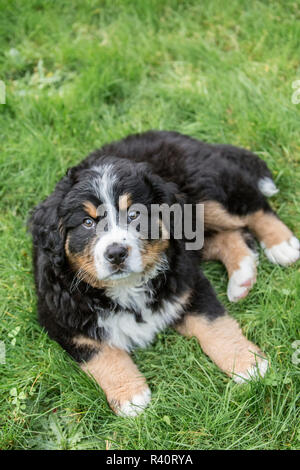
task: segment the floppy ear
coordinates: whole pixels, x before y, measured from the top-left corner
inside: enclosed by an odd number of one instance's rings
[[[29,228],[32,234],[34,246],[42,249],[48,256],[49,260],[55,268],[62,265],[64,261],[64,252],[65,232],[64,228],[60,223],[58,212],[59,207],[64,197],[72,185],[71,179],[67,175],[58,183],[54,191],[46,200],[41,203],[34,209],[29,221]]]
[[[173,214],[169,220],[168,227],[170,228],[170,232],[171,238],[173,238],[177,223],[181,222],[182,226],[182,219],[184,211],[185,196],[181,194],[178,187],[176,183],[164,180],[163,178],[153,173],[150,168],[144,178],[151,186],[154,193],[156,197],[155,199],[159,201],[159,204],[166,204],[170,207],[177,204],[180,208],[179,214],[177,211],[177,218],[179,215],[180,219],[179,221]]]
[[[162,203],[166,203],[169,205],[176,203],[183,205],[185,201],[185,195],[180,193],[179,189],[176,183],[164,180],[163,178],[158,175],[149,173],[146,177],[150,183],[156,195],[158,196]]]

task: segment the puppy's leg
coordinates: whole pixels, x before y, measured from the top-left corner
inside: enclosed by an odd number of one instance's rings
[[[226,313],[223,306],[219,302],[211,285],[201,272],[199,275],[196,286],[190,302],[190,313],[186,313],[180,322],[175,327],[180,333],[188,337],[196,337],[205,353],[227,374],[237,382],[241,383],[248,379],[263,376],[267,370],[268,362],[258,346],[249,341],[243,334],[237,322]]]
[[[127,352],[110,346],[104,343],[98,343],[90,339],[81,336],[73,338],[73,342],[79,348],[91,346],[93,353],[80,366],[85,372],[93,377],[105,393],[109,404],[115,413],[121,416],[135,416],[142,412],[149,402],[151,397],[151,393],[145,379],[136,366]]]
[[[216,201],[208,201],[204,202],[204,221],[205,229],[216,231],[235,230],[245,228],[249,228],[261,243],[266,255],[271,262],[285,266],[289,265],[297,261],[300,256],[300,244],[298,240],[283,222],[277,216],[272,210],[264,198],[262,200],[255,200],[255,206],[259,208],[257,210],[247,209],[248,201],[246,197],[242,198],[240,195],[240,203],[243,208],[243,214],[239,215],[236,213],[239,205],[227,209],[220,203]],[[251,190],[250,195],[253,201],[259,191]]]
[[[278,218],[274,212],[268,211],[260,210],[247,216],[247,224],[250,229],[258,239],[267,257],[272,263],[279,264],[283,266],[287,266],[297,261],[300,255],[300,245],[299,241],[282,221]]]
[[[265,375],[268,367],[268,362],[259,348],[244,336],[236,320],[225,313],[214,318],[203,313],[204,314],[186,314],[181,324],[176,327],[177,331],[188,337],[196,337],[205,353],[211,358],[214,363],[237,383],[242,383],[250,379],[254,379]]]
[[[203,253],[203,260],[219,260],[224,264],[227,270],[229,279],[227,290],[227,296],[230,301],[235,302],[247,296],[249,291],[256,281],[256,272],[257,256],[255,252],[249,248],[241,231],[237,230],[229,230],[216,233],[205,238]]]

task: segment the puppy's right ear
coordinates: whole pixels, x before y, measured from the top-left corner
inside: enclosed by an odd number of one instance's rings
[[[85,169],[78,165],[79,166],[72,167],[68,169],[66,173],[66,177],[69,178],[70,183],[73,185],[79,182],[79,180],[81,180],[92,173],[91,169]]]
[[[80,172],[76,166],[75,167],[71,167],[67,169],[66,173],[66,177],[70,179],[68,180],[73,183],[71,184],[75,184],[78,180],[78,176]]]
[[[65,196],[73,185],[72,180],[67,174],[57,185],[53,193],[45,200],[34,209],[29,220],[29,229],[32,234],[34,246],[42,249],[47,256],[50,262],[54,267],[58,267],[62,265],[64,261],[65,230],[58,217],[58,209]]]

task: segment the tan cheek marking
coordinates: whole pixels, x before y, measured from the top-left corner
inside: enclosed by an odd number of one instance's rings
[[[262,357],[262,353],[258,347],[246,339],[241,330],[238,324],[234,319],[227,315],[222,316],[215,320],[211,321],[204,317],[199,315],[186,315],[182,323],[175,328],[185,336],[197,338],[204,352],[214,361],[217,366],[231,377],[234,373],[245,373],[251,366],[256,365],[256,354]]]
[[[207,201],[203,203],[204,205],[204,224],[206,229],[217,230],[232,230],[241,228],[246,226],[246,219],[243,217],[232,215],[230,215],[224,207],[220,203],[213,201]]]
[[[219,260],[226,266],[229,276],[240,267],[240,262],[247,256],[251,255],[251,251],[245,242],[242,235],[239,231],[229,231],[227,232],[222,232],[218,233],[212,237],[205,240],[203,251],[203,256],[204,260]]]
[[[80,367],[87,373],[91,374],[105,393],[111,408],[115,411],[127,401],[129,401],[136,395],[140,394],[147,389],[146,381],[143,375],[141,374],[129,355],[124,351],[105,344],[101,346],[101,351],[95,355],[92,359]]]
[[[69,236],[68,236],[65,243],[65,252],[68,259],[72,267],[77,273],[80,279],[85,281],[87,283],[96,288],[104,288],[104,283],[97,279],[97,274],[92,253],[93,249],[93,241],[88,245],[85,248],[82,253],[74,253],[70,252],[69,245]]]
[[[288,240],[292,237],[292,233],[284,223],[274,215],[270,213],[266,213],[262,210],[248,216],[248,223],[249,227],[254,233],[260,241],[264,242],[267,248],[270,248],[274,245],[276,245]]]
[[[128,208],[132,203],[131,195],[127,193],[126,193],[121,196],[120,195],[119,202],[119,209],[122,210],[127,210]]]
[[[146,242],[144,246],[144,248],[141,255],[142,255],[142,259],[144,268],[148,267],[152,267],[158,261],[161,254],[161,253],[167,249],[169,245],[169,241],[167,240],[157,240],[159,241],[153,243]]]

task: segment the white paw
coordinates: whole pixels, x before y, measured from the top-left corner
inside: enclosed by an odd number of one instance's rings
[[[271,262],[275,264],[279,264],[283,266],[287,266],[295,262],[299,259],[300,253],[300,244],[298,239],[294,236],[288,240],[276,245],[274,245],[270,248],[266,248],[265,244],[261,241],[261,245],[267,257]]]
[[[272,179],[268,177],[264,177],[258,181],[258,185],[259,189],[266,197],[270,197],[277,193],[278,193],[279,189],[276,186]]]
[[[141,413],[147,406],[149,403],[151,399],[151,392],[149,388],[147,388],[140,394],[135,395],[130,401],[123,402],[116,411],[116,414],[123,417],[134,417]]]
[[[257,364],[253,366],[250,367],[246,372],[240,373],[234,373],[233,379],[236,383],[241,384],[242,384],[250,380],[256,380],[262,377],[266,374],[268,367],[268,363],[267,359],[263,359],[259,358],[261,359],[257,359]]]
[[[257,258],[254,253],[250,255],[245,257],[244,257],[240,263],[240,268],[234,271],[231,276],[229,280],[227,290],[227,295],[230,302],[235,302],[242,298],[246,296],[256,280],[256,270]]]

